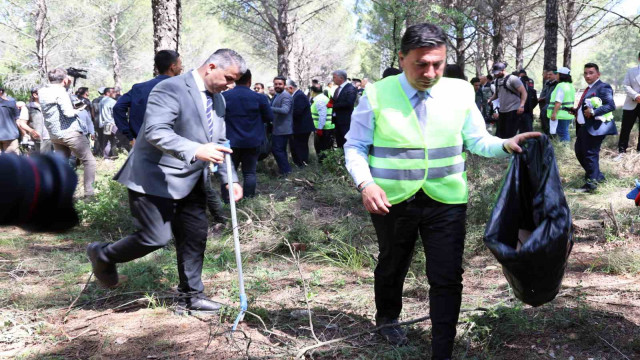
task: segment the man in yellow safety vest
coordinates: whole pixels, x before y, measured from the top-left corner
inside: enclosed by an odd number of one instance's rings
[[[442,78],[446,62],[446,34],[437,26],[425,23],[408,27],[402,39],[399,60],[404,72],[369,85],[353,114],[345,148],[346,166],[362,194],[364,206],[370,212],[379,243],[379,256],[375,273],[376,325],[389,325],[379,331],[391,344],[402,345],[407,342],[406,333],[397,323],[401,312],[403,283],[409,267],[416,240],[420,234],[425,249],[432,325],[432,359],[451,359],[461,301],[465,223],[468,194],[464,149],[483,156],[496,157],[522,151],[518,144],[527,138],[540,136],[540,133],[524,133],[505,140],[490,135],[486,130],[483,116],[476,106],[473,87],[464,80]]]

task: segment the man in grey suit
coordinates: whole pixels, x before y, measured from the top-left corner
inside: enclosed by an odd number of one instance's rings
[[[124,165],[114,178],[128,188],[130,208],[140,230],[114,243],[91,243],[87,250],[96,277],[101,284],[108,287],[116,286],[119,280],[115,263],[124,263],[144,256],[168,244],[174,234],[179,278],[179,295],[177,312],[209,312],[218,310],[221,305],[206,298],[203,294],[204,288],[201,277],[207,234],[206,199],[204,186],[211,163],[218,164],[222,181],[226,184],[227,176],[224,155],[232,151],[226,147],[225,122],[225,104],[220,92],[239,78],[246,70],[246,62],[234,50],[220,49],[211,55],[201,67],[185,74],[168,79],[155,86],[149,96],[143,124],[132,151]],[[233,172],[233,188],[236,200],[242,198],[242,188]]]
[[[620,154],[624,154],[628,146],[630,133],[636,120],[640,119],[640,106],[638,105],[640,102],[640,65],[628,70],[623,82],[624,88],[627,95],[623,107],[622,125],[618,145],[618,150]],[[640,152],[640,136],[636,150]],[[640,52],[638,55],[638,60],[640,63]],[[618,159],[624,155],[619,155],[617,159]]]
[[[287,148],[287,143],[290,136],[293,132],[293,102],[291,94],[285,90],[286,77],[278,76],[274,78],[274,87],[277,94],[272,101],[271,108],[274,115],[272,138],[272,152],[279,168],[280,174],[284,176],[288,175],[292,171],[288,161]]]

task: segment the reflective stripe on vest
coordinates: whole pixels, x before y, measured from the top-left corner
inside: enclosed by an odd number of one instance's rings
[[[316,102],[315,100],[321,100],[325,102],[326,105],[330,99],[323,94],[320,94],[314,97],[314,102],[311,106],[311,113],[315,128],[317,129],[320,115],[317,109]],[[335,126],[332,121],[332,112],[333,114],[332,108],[327,107],[326,110],[325,124],[324,125],[323,130],[331,130],[335,128]]]
[[[466,155],[463,149],[462,129],[468,113],[475,104],[475,96],[471,85],[461,80],[442,78],[429,92],[434,101],[428,101],[426,128],[423,132],[412,106],[400,83],[398,76],[392,76],[368,86],[365,92],[374,114],[374,132],[373,143],[369,155],[370,170],[375,182],[385,191],[391,204],[397,204],[409,198],[421,189],[432,198],[440,202],[451,204],[466,203],[468,198],[465,163]]]
[[[552,93],[547,111],[547,117],[551,118],[554,109],[557,92],[560,88],[563,90],[564,94],[563,100],[561,104],[561,107],[558,111],[556,116],[558,120],[573,120],[574,116],[565,108],[573,108],[575,99],[575,90],[572,84],[565,82],[557,84],[557,85]]]

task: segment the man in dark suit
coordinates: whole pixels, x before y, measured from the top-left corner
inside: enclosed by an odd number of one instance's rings
[[[333,122],[335,125],[335,133],[337,146],[343,148],[346,141],[345,136],[350,128],[351,117],[358,94],[356,89],[351,83],[347,81],[347,73],[343,70],[337,70],[332,73],[334,83],[338,86],[333,95]]]
[[[243,76],[235,82],[237,87],[222,94],[226,102],[227,109],[225,119],[227,134],[233,152],[231,157],[236,168],[241,163],[243,178],[243,192],[245,197],[255,197],[256,183],[256,170],[260,146],[265,139],[265,125],[273,122],[273,114],[267,97],[263,94],[251,90],[251,73],[248,69]],[[227,200],[228,196],[222,190],[223,197]]]
[[[315,129],[310,109],[310,103],[308,98],[303,92],[299,90],[296,82],[288,78],[286,85],[286,90],[292,95],[293,103],[293,132],[290,147],[293,161],[297,166],[301,168],[307,165],[309,156],[309,149],[308,145],[310,135]]]
[[[114,243],[93,243],[86,249],[96,277],[101,284],[108,287],[117,286],[118,278],[116,263],[124,263],[144,256],[167,245],[174,235],[179,278],[177,313],[196,311],[209,312],[218,310],[221,305],[206,298],[201,277],[208,225],[207,221],[204,183],[211,163],[218,164],[223,183],[227,181],[225,154],[232,151],[223,145],[227,142],[224,122],[225,106],[223,97],[219,93],[236,80],[246,71],[246,62],[234,50],[220,49],[211,55],[201,67],[186,74],[168,79],[156,85],[150,94],[141,131],[127,160],[114,179],[128,187],[130,209],[140,230]],[[242,198],[242,189],[234,172],[232,185],[236,200]]]
[[[613,117],[613,112],[615,108],[615,103],[613,97],[613,91],[610,85],[599,80],[600,74],[598,65],[591,63],[587,63],[584,68],[584,78],[588,85],[579,102],[576,110],[577,118],[577,136],[575,147],[576,156],[584,170],[586,183],[581,187],[579,191],[590,192],[595,191],[598,183],[602,182],[606,179],[599,169],[599,156],[601,145],[606,135],[617,135],[617,129]],[[601,99],[601,105],[595,109],[591,104],[593,99],[597,98]]]
[[[154,56],[154,65],[159,75],[152,79],[142,83],[134,84],[130,91],[118,98],[117,102],[113,108],[113,116],[117,127],[120,132],[127,137],[132,147],[143,122],[149,95],[152,89],[160,82],[174,76],[180,75],[183,69],[181,59],[178,52],[171,50],[161,50]]]

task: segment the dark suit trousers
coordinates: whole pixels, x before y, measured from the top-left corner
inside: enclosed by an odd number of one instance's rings
[[[129,201],[132,215],[139,230],[132,234],[116,242],[103,247],[101,256],[102,260],[112,263],[124,263],[144,256],[167,245],[174,234],[179,278],[178,292],[194,295],[202,293],[204,288],[201,278],[202,269],[207,237],[208,223],[206,215],[206,205],[203,180],[200,180],[191,192],[184,199],[176,200],[143,194],[129,190]]]
[[[520,120],[521,116],[517,114],[517,110],[509,112],[500,112],[498,121],[497,126],[496,136],[505,139],[510,138],[516,135],[520,126]]]
[[[604,175],[600,172],[599,165],[599,155],[602,143],[606,135],[597,136],[593,136],[588,133],[586,126],[581,126],[578,133],[575,145],[575,153],[578,160],[585,171],[585,178],[588,180],[595,180],[599,181],[604,179]]]
[[[337,146],[340,148],[344,148],[343,147],[346,142],[346,141],[345,137],[348,132],[350,128],[350,122],[346,122],[344,123],[335,123],[335,134]]]
[[[308,145],[311,132],[306,132],[308,133],[291,134],[290,148],[293,161],[298,167],[303,167],[308,164],[309,158],[309,147]]]
[[[223,214],[223,207],[221,197],[216,190],[217,186],[214,187],[212,183],[214,180],[212,175],[209,175],[209,178],[204,183],[204,188],[206,195],[206,199],[207,207],[214,220],[215,223],[225,223],[226,219]]]
[[[633,110],[623,110],[622,122],[618,145],[618,151],[621,153],[625,153],[628,146],[629,141],[629,137],[632,129],[637,120],[640,119],[640,105],[636,105],[636,108]],[[640,132],[637,146],[637,150],[640,151]]]
[[[287,151],[286,151],[288,139],[289,139],[290,135],[278,135],[272,134],[272,152],[275,160],[277,164],[281,175],[285,176],[289,174],[291,171],[290,165],[288,161]]]
[[[520,115],[519,128],[519,133],[529,132],[533,131],[533,113],[528,113],[526,112]]]
[[[258,160],[260,153],[260,147],[252,148],[242,148],[232,147],[233,152],[231,156],[233,164],[237,170],[239,165],[241,167],[243,178],[243,194],[245,198],[250,198],[255,197],[257,182],[257,177],[256,172]],[[225,203],[229,203],[229,198],[228,189],[226,189],[226,185],[221,185],[221,192]]]
[[[548,136],[550,136],[550,120],[547,116],[546,114],[546,110],[541,110],[540,119],[541,126],[542,132]]]
[[[326,156],[323,152],[327,151],[332,149],[333,145],[334,137],[334,129],[330,130],[323,130],[322,137],[314,133],[314,146],[317,156],[319,162],[322,162]]]
[[[390,207],[390,213],[385,216],[370,215],[377,235],[380,250],[377,267],[374,272],[375,284],[376,319],[397,319],[402,309],[402,296],[404,280],[409,268],[418,234],[420,234],[426,256],[426,269],[429,285],[430,314],[432,321],[432,346],[434,359],[445,359],[451,357],[461,302],[463,269],[462,264],[465,234],[466,204],[450,205],[437,202],[420,191],[412,199]]]

